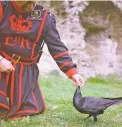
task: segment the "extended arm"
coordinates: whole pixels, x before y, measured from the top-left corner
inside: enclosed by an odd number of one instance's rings
[[[83,85],[84,82],[82,77],[78,74],[76,66],[77,65],[73,63],[72,59],[68,53],[68,49],[66,47],[63,42],[61,42],[60,36],[56,28],[56,21],[54,15],[48,15],[46,24],[46,28],[47,30],[45,34],[45,41],[47,45],[49,51],[53,58],[56,62],[60,69],[62,71],[70,78],[74,81],[75,85],[81,85],[79,86]]]

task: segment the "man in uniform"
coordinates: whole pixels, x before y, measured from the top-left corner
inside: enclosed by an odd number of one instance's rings
[[[0,55],[1,53],[0,60],[0,118],[4,118],[17,119],[30,115],[34,114],[38,114],[44,111],[45,107],[45,103],[42,94],[39,89],[38,80],[39,71],[37,66],[37,62],[38,62],[42,52],[41,50],[44,42],[46,43],[50,53],[56,62],[62,72],[63,71],[73,81],[76,86],[83,86],[84,82],[82,77],[78,73],[76,67],[68,53],[68,51],[64,44],[61,42],[59,34],[56,28],[56,23],[54,15],[52,15],[46,10],[42,6],[38,5],[33,1],[1,1],[0,4]],[[8,103],[7,98],[10,98]]]

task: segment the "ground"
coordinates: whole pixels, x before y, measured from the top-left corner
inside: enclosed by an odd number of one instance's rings
[[[122,125],[122,106],[121,104],[113,106],[107,109],[103,115],[99,116],[98,117],[98,122],[94,123],[92,118],[90,118],[84,122],[82,121],[87,115],[82,114],[76,111],[72,104],[72,100],[74,92],[76,87],[72,85],[72,83],[70,80],[61,78],[56,76],[49,76],[48,78],[40,79],[40,86],[45,96],[45,98],[47,105],[47,110],[42,114],[30,117],[20,121],[12,121],[8,120],[6,121],[2,120],[1,122],[1,126],[0,127],[121,127]],[[122,96],[122,81],[119,77],[112,75],[107,77],[90,78],[87,82],[85,86],[81,91],[84,96],[108,97],[118,97]]]

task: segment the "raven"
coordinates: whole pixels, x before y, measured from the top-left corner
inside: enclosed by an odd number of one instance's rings
[[[105,109],[106,109],[110,106],[115,104],[122,103],[122,97],[114,98],[104,98],[88,97],[82,97],[81,90],[80,92],[80,87],[77,87],[73,97],[73,104],[76,109],[80,112],[84,114],[88,114],[90,115],[86,118],[84,119],[86,119],[93,116],[94,122],[97,121],[97,115],[103,114]]]

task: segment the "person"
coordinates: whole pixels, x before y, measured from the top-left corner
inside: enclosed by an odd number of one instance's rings
[[[84,81],[82,77],[78,74],[76,66],[72,61],[72,60],[68,53],[68,49],[65,46],[61,41],[59,34],[56,28],[56,21],[55,16],[36,3],[35,1],[0,1],[0,55],[1,53],[0,60],[0,117],[2,119],[9,119],[13,120],[22,118],[28,116],[41,113],[45,110],[45,102],[39,87],[38,79],[39,71],[37,65],[42,53],[42,49],[44,42],[47,44],[49,51],[53,58],[56,62],[60,69],[62,71],[71,79],[72,79],[75,85],[81,87],[84,85]]]

